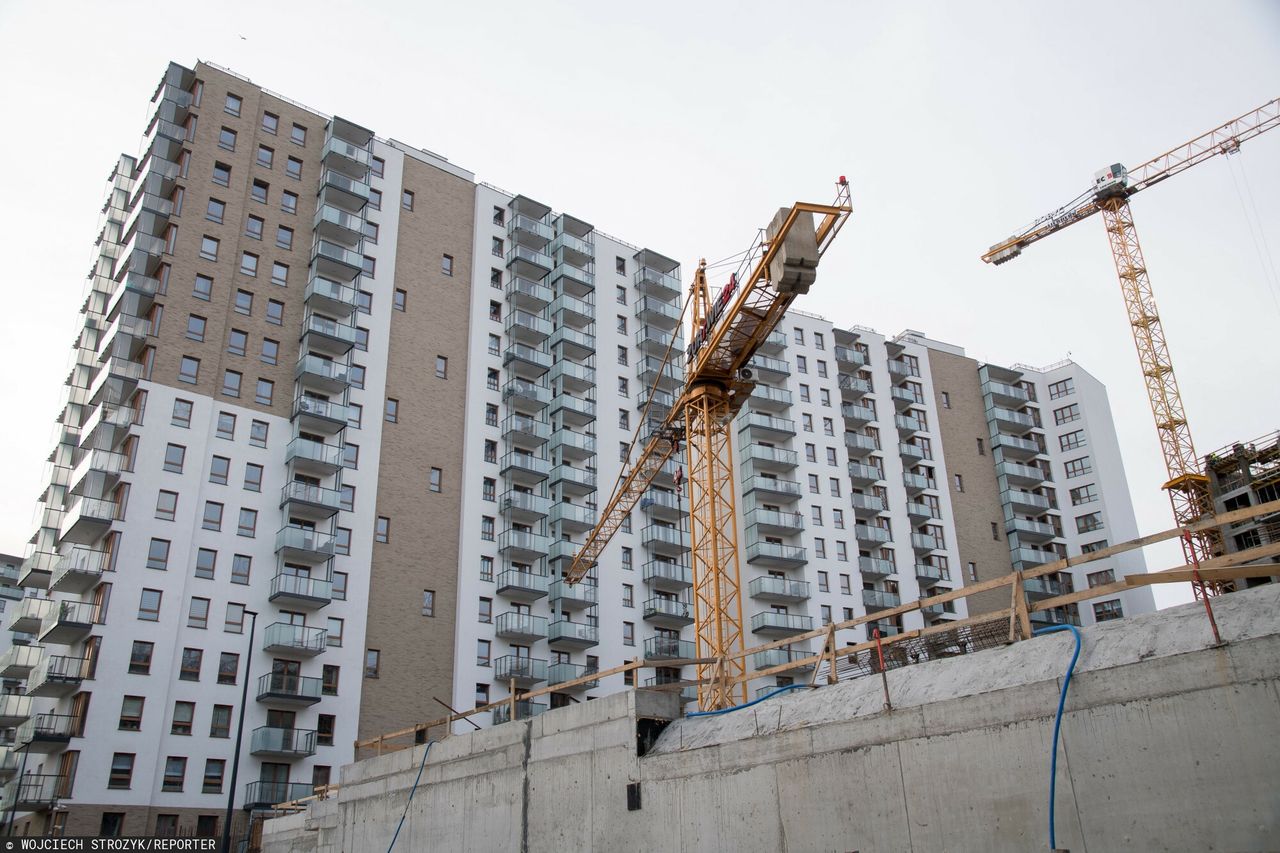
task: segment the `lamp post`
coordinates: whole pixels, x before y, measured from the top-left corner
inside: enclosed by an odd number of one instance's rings
[[[258,612],[246,610],[245,613],[251,617],[249,641],[244,670],[244,680],[241,703],[239,713],[236,738],[232,762],[228,796],[223,825],[220,849],[221,853],[230,853],[230,842],[231,824],[234,812],[234,803],[243,736],[243,732],[249,684],[256,623]]]

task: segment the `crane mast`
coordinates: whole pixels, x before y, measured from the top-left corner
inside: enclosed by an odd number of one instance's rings
[[[1198,459],[1128,200],[1132,195],[1215,156],[1237,152],[1241,143],[1280,125],[1280,99],[1275,99],[1128,171],[1119,163],[1097,173],[1094,187],[1005,240],[991,247],[981,259],[998,266],[1018,256],[1022,249],[1096,213],[1102,213],[1168,475],[1163,488],[1168,492],[1176,522],[1184,527],[1213,512],[1209,483]],[[1189,565],[1204,561],[1222,552],[1221,537],[1215,527],[1182,539],[1184,555]],[[1225,584],[1193,584],[1197,598],[1229,590]]]
[[[746,701],[745,661],[739,654],[744,640],[738,548],[738,517],[730,425],[756,384],[746,363],[778,324],[797,295],[808,291],[821,257],[851,212],[848,183],[841,177],[836,200],[830,206],[800,202],[779,211],[770,225],[747,253],[741,269],[712,299],[703,260],[691,284],[692,321],[684,387],[677,401],[660,421],[642,416],[637,438],[645,438],[638,460],[623,471],[600,518],[564,575],[567,582],[576,583],[597,563],[609,541],[661,470],[683,447],[686,454],[689,495],[689,525],[700,708],[710,711]],[[662,369],[673,360],[670,345]]]

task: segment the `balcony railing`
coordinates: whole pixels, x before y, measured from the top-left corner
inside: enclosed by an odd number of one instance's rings
[[[504,683],[513,680],[524,686],[547,680],[547,672],[548,662],[544,659],[537,659],[526,656],[506,655],[493,660],[494,679]]]
[[[310,704],[320,701],[323,689],[323,684],[320,678],[291,675],[280,673],[266,673],[258,679],[257,701],[267,701],[276,700],[284,702],[296,702]]]
[[[566,619],[562,619],[550,622],[547,642],[574,645],[584,647],[596,645],[599,641],[599,630],[597,626],[579,622],[572,622]]]
[[[750,597],[766,600],[787,601],[797,602],[807,600],[810,596],[810,587],[809,582],[768,576],[753,578],[748,585]]]
[[[321,628],[278,622],[268,625],[264,633],[263,649],[267,651],[276,651],[301,655],[314,655],[322,653],[327,648],[327,631]]]
[[[675,638],[663,637],[650,637],[645,640],[644,647],[644,657],[649,660],[665,659],[670,660],[688,660],[696,658],[696,650],[695,643]]]
[[[263,726],[253,730],[251,737],[251,754],[291,757],[304,757],[314,755],[316,750],[316,730]]]
[[[872,589],[864,589],[862,593],[863,602],[866,607],[870,609],[886,609],[899,606],[901,603],[901,599],[898,593]]]
[[[802,633],[812,630],[813,624],[812,617],[806,615],[781,613],[770,611],[764,611],[754,615],[751,620],[751,629],[753,633],[773,632],[780,633]]]

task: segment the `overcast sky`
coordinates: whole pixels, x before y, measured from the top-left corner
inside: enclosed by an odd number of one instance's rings
[[[153,91],[167,62],[217,61],[267,88],[447,157],[484,180],[588,219],[600,229],[679,258],[688,275],[699,257],[720,258],[744,249],[779,204],[830,200],[837,175],[850,177],[855,212],[801,308],[892,334],[909,327],[960,345],[979,360],[1043,365],[1071,356],[1108,386],[1141,531],[1171,527],[1163,466],[1100,217],[1077,225],[996,270],[978,261],[985,248],[1082,192],[1103,165],[1139,163],[1280,95],[1280,2],[809,2],[796,7],[752,2],[524,3],[69,3],[0,1],[0,162],[6,164],[0,218],[8,306],[0,315],[5,454],[0,465],[0,550],[22,554],[33,520],[109,172],[119,152],[137,153]],[[1279,429],[1280,321],[1280,131],[1136,196],[1135,216],[1199,453]],[[1147,551],[1152,569],[1181,562],[1174,547]],[[1187,600],[1188,591],[1165,589],[1158,601]]]

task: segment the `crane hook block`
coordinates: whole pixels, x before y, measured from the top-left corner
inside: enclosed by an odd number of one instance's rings
[[[769,266],[769,276],[774,287],[779,293],[786,294],[792,293],[805,294],[815,280],[820,255],[817,244],[813,214],[808,211],[796,211],[790,228],[781,234],[781,241]],[[766,230],[767,239],[772,243],[777,240],[792,212],[792,208],[781,208]]]

